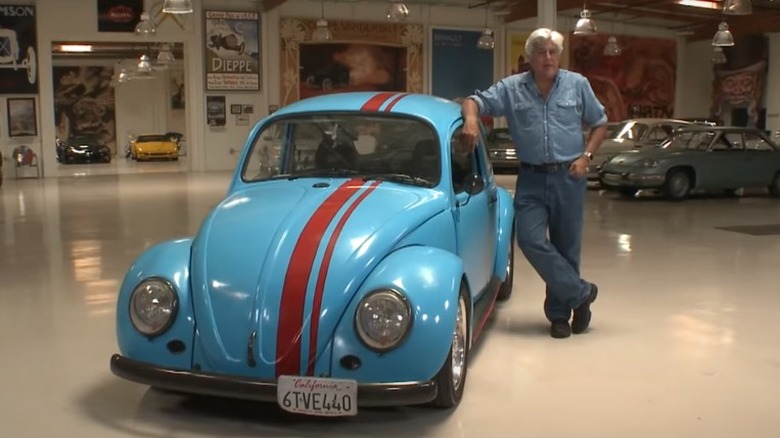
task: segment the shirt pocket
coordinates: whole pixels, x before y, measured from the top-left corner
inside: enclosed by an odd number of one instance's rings
[[[534,124],[541,121],[541,116],[537,108],[530,102],[516,102],[512,104],[513,112],[515,119],[522,125]]]
[[[565,96],[557,101],[554,106],[554,110],[560,124],[564,126],[572,126],[574,125],[579,126],[582,121],[582,105],[573,97]]]

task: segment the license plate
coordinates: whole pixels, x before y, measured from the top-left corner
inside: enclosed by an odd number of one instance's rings
[[[277,402],[282,409],[295,413],[319,416],[351,416],[357,414],[357,382],[353,380],[310,377],[300,376],[280,376],[277,383]]]

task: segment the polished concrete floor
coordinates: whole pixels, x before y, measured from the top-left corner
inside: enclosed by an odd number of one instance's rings
[[[450,413],[421,408],[364,411],[356,418],[331,421],[291,418],[269,405],[225,400],[190,398],[159,392],[117,378],[109,372],[109,356],[116,351],[114,323],[117,286],[137,253],[159,240],[193,234],[210,207],[225,194],[229,173],[152,173],[68,177],[37,180],[6,180],[0,192],[0,436],[7,437],[302,437],[413,436],[462,437],[777,437],[780,424],[780,351],[775,322],[780,309],[780,202],[758,193],[735,198],[706,197],[673,204],[653,198],[625,200],[595,190],[589,191],[582,271],[601,288],[590,333],[561,340],[550,339],[542,311],[543,285],[522,257],[517,258],[514,297],[498,309],[471,361],[465,397],[460,407]],[[512,188],[514,177],[503,174],[501,183]]]

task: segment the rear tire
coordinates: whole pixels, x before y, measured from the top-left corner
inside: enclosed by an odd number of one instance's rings
[[[769,192],[770,196],[775,197],[780,197],[780,172],[777,172],[774,177],[771,183],[768,187]]]
[[[436,408],[451,408],[457,406],[462,398],[466,382],[470,345],[469,321],[470,319],[466,286],[461,284],[456,323],[453,332],[452,341],[449,353],[441,369],[434,378],[434,382],[437,388],[437,397],[430,403]]]

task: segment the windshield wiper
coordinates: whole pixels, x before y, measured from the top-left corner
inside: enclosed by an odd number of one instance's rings
[[[431,181],[427,180],[427,179],[410,175],[401,173],[382,173],[380,174],[369,174],[363,176],[363,180],[366,181],[374,179],[390,181],[395,182],[406,183],[415,185],[430,186],[432,185]]]
[[[347,177],[356,175],[360,172],[354,170],[348,169],[308,169],[308,170],[297,172],[293,174],[289,174],[285,176],[287,179],[292,180],[300,178],[313,177]]]

